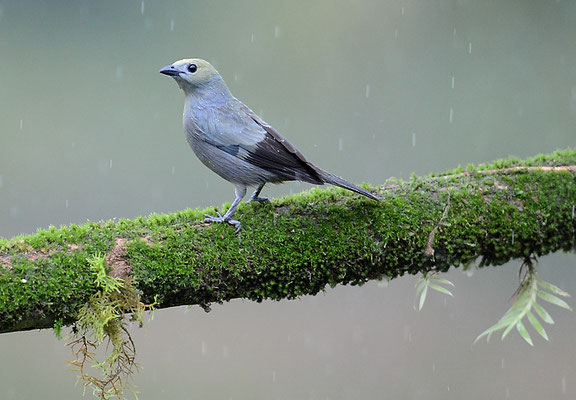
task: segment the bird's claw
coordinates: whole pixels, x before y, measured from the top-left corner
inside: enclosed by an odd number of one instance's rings
[[[208,214],[204,214],[206,218],[204,220],[205,223],[210,222],[225,222],[231,225],[235,226],[236,230],[235,229],[235,233],[239,233],[241,229],[241,222],[237,220],[232,219],[223,217],[219,212],[215,213],[219,216],[215,217]]]
[[[252,201],[259,202],[269,202],[269,199],[266,197],[261,197],[257,196],[255,197],[251,197],[248,202],[254,202]]]
[[[224,222],[224,219],[221,214],[217,211],[216,210],[217,217],[212,216],[208,214],[204,214],[205,218],[205,222]]]

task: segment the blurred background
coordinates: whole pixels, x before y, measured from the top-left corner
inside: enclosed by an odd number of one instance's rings
[[[355,183],[383,184],[389,177],[405,178],[515,155],[522,158],[576,144],[576,1],[506,0],[495,2],[467,0],[320,0],[312,2],[236,1],[0,0],[0,236],[7,238],[55,225],[120,218],[221,204],[233,199],[233,187],[203,166],[188,147],[180,122],[184,97],[172,79],[157,73],[160,68],[181,58],[198,57],[211,61],[225,79],[233,93],[294,143],[314,163]],[[502,267],[445,274],[455,285],[453,299],[432,292],[422,312],[413,311],[416,277],[404,277],[385,284],[372,282],[362,287],[337,287],[319,295],[292,301],[254,303],[239,300],[216,306],[207,314],[198,307],[159,310],[144,328],[131,327],[143,370],[134,378],[142,399],[184,398],[195,399],[509,399],[574,398],[576,394],[576,320],[571,312],[547,306],[557,324],[547,328],[550,343],[533,334],[537,346],[531,347],[514,332],[502,343],[498,337],[472,345],[474,338],[502,316],[518,284],[518,261]],[[48,330],[0,335],[0,400],[80,398],[83,390],[65,362],[72,357],[65,345]],[[576,294],[575,254],[556,254],[540,259],[540,277]],[[305,183],[267,186],[262,195],[276,197],[309,189]]]

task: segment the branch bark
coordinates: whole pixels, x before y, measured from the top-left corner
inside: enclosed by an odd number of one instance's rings
[[[479,266],[502,264],[512,259],[544,255],[558,250],[573,251],[576,247],[576,150],[564,150],[526,160],[511,159],[392,184],[376,189],[385,201],[378,203],[336,188],[319,189],[275,200],[269,204],[244,204],[236,213],[243,223],[243,230],[237,235],[225,224],[204,224],[202,214],[213,210],[186,210],[178,213],[49,228],[30,235],[0,241],[0,333],[72,324],[81,306],[98,290],[87,260],[94,255],[105,256],[114,276],[131,278],[146,303],[156,297],[160,308],[186,304],[198,304],[208,309],[210,303],[242,298],[255,300],[292,298],[321,291],[328,285],[364,283],[372,279],[392,278],[434,270],[445,271],[454,266],[467,265],[477,260]]]

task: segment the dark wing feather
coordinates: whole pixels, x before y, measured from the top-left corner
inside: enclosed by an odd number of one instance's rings
[[[216,147],[235,157],[246,161],[278,176],[278,181],[287,180],[298,180],[316,184],[324,184],[322,171],[306,160],[302,153],[240,101],[237,100],[225,107],[203,108],[204,116],[194,121],[191,131],[198,139]]]
[[[252,148],[248,149],[245,159],[251,163],[262,168],[280,175],[290,180],[296,180],[303,181],[315,184],[323,184],[324,180],[322,178],[321,171],[311,163],[307,161],[302,153],[274,129],[254,114],[248,109],[247,113],[251,119],[263,129],[266,133],[263,139],[255,144]]]

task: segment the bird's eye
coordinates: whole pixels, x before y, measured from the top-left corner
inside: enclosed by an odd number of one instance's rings
[[[190,73],[194,73],[196,72],[198,68],[196,64],[190,64],[187,68]]]

